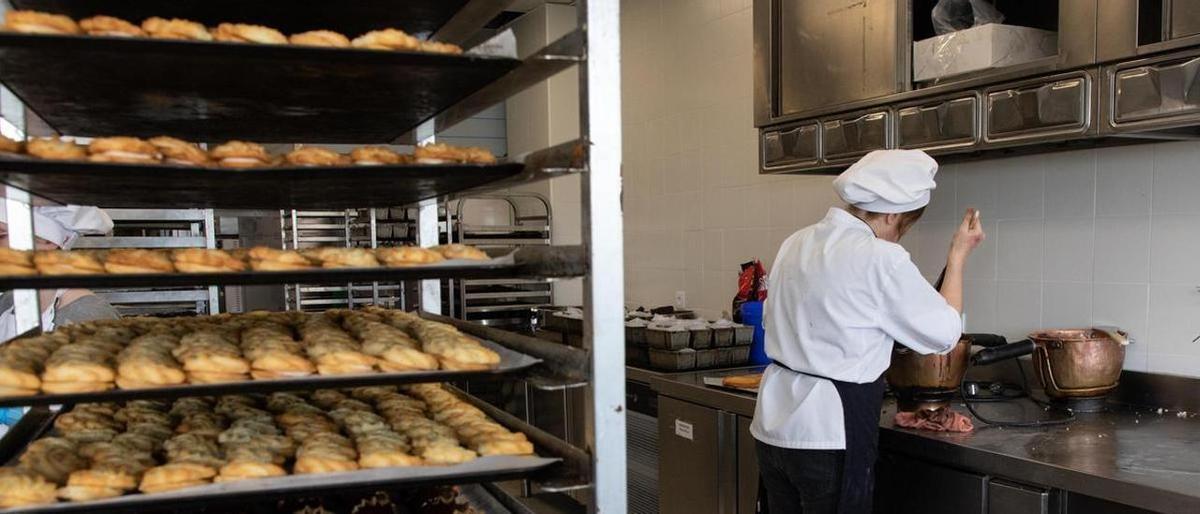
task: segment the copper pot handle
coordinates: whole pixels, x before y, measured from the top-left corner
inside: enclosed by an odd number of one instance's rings
[[[1103,333],[1122,346],[1127,346],[1132,342],[1127,333],[1122,331],[1118,327],[1101,326],[1093,328],[1096,330]]]

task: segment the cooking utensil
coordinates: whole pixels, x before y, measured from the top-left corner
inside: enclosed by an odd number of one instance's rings
[[[1005,344],[1005,339],[1001,336],[989,334],[963,334],[955,346],[948,353],[922,355],[906,347],[899,345],[894,346],[891,364],[886,375],[887,382],[900,400],[900,409],[906,411],[937,408],[946,406],[963,379],[971,355],[970,350],[972,345],[991,347]]]
[[[1034,366],[1047,396],[1054,399],[1103,396],[1117,386],[1125,354],[1125,348],[1130,342],[1126,333],[1111,327],[1100,328],[1052,330],[1033,333],[1027,339],[997,347],[982,350],[971,357],[971,365],[984,365],[1032,354]]]

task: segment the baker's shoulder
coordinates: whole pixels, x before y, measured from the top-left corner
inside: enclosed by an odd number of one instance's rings
[[[878,265],[888,268],[893,268],[901,263],[912,262],[911,256],[907,250],[899,244],[881,239],[873,238],[872,247],[872,255]]]

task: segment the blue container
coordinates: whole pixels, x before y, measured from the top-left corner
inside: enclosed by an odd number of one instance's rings
[[[749,364],[754,365],[765,365],[771,363],[771,359],[766,355],[764,347],[765,335],[763,325],[763,303],[758,301],[747,301],[741,305],[741,318],[743,324],[754,326],[753,340],[751,346],[749,360]]]

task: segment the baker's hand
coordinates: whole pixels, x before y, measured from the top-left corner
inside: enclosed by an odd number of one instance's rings
[[[973,208],[969,208],[951,240],[949,255],[950,260],[962,262],[972,253],[975,248],[985,240],[986,236],[982,228],[979,211]]]

